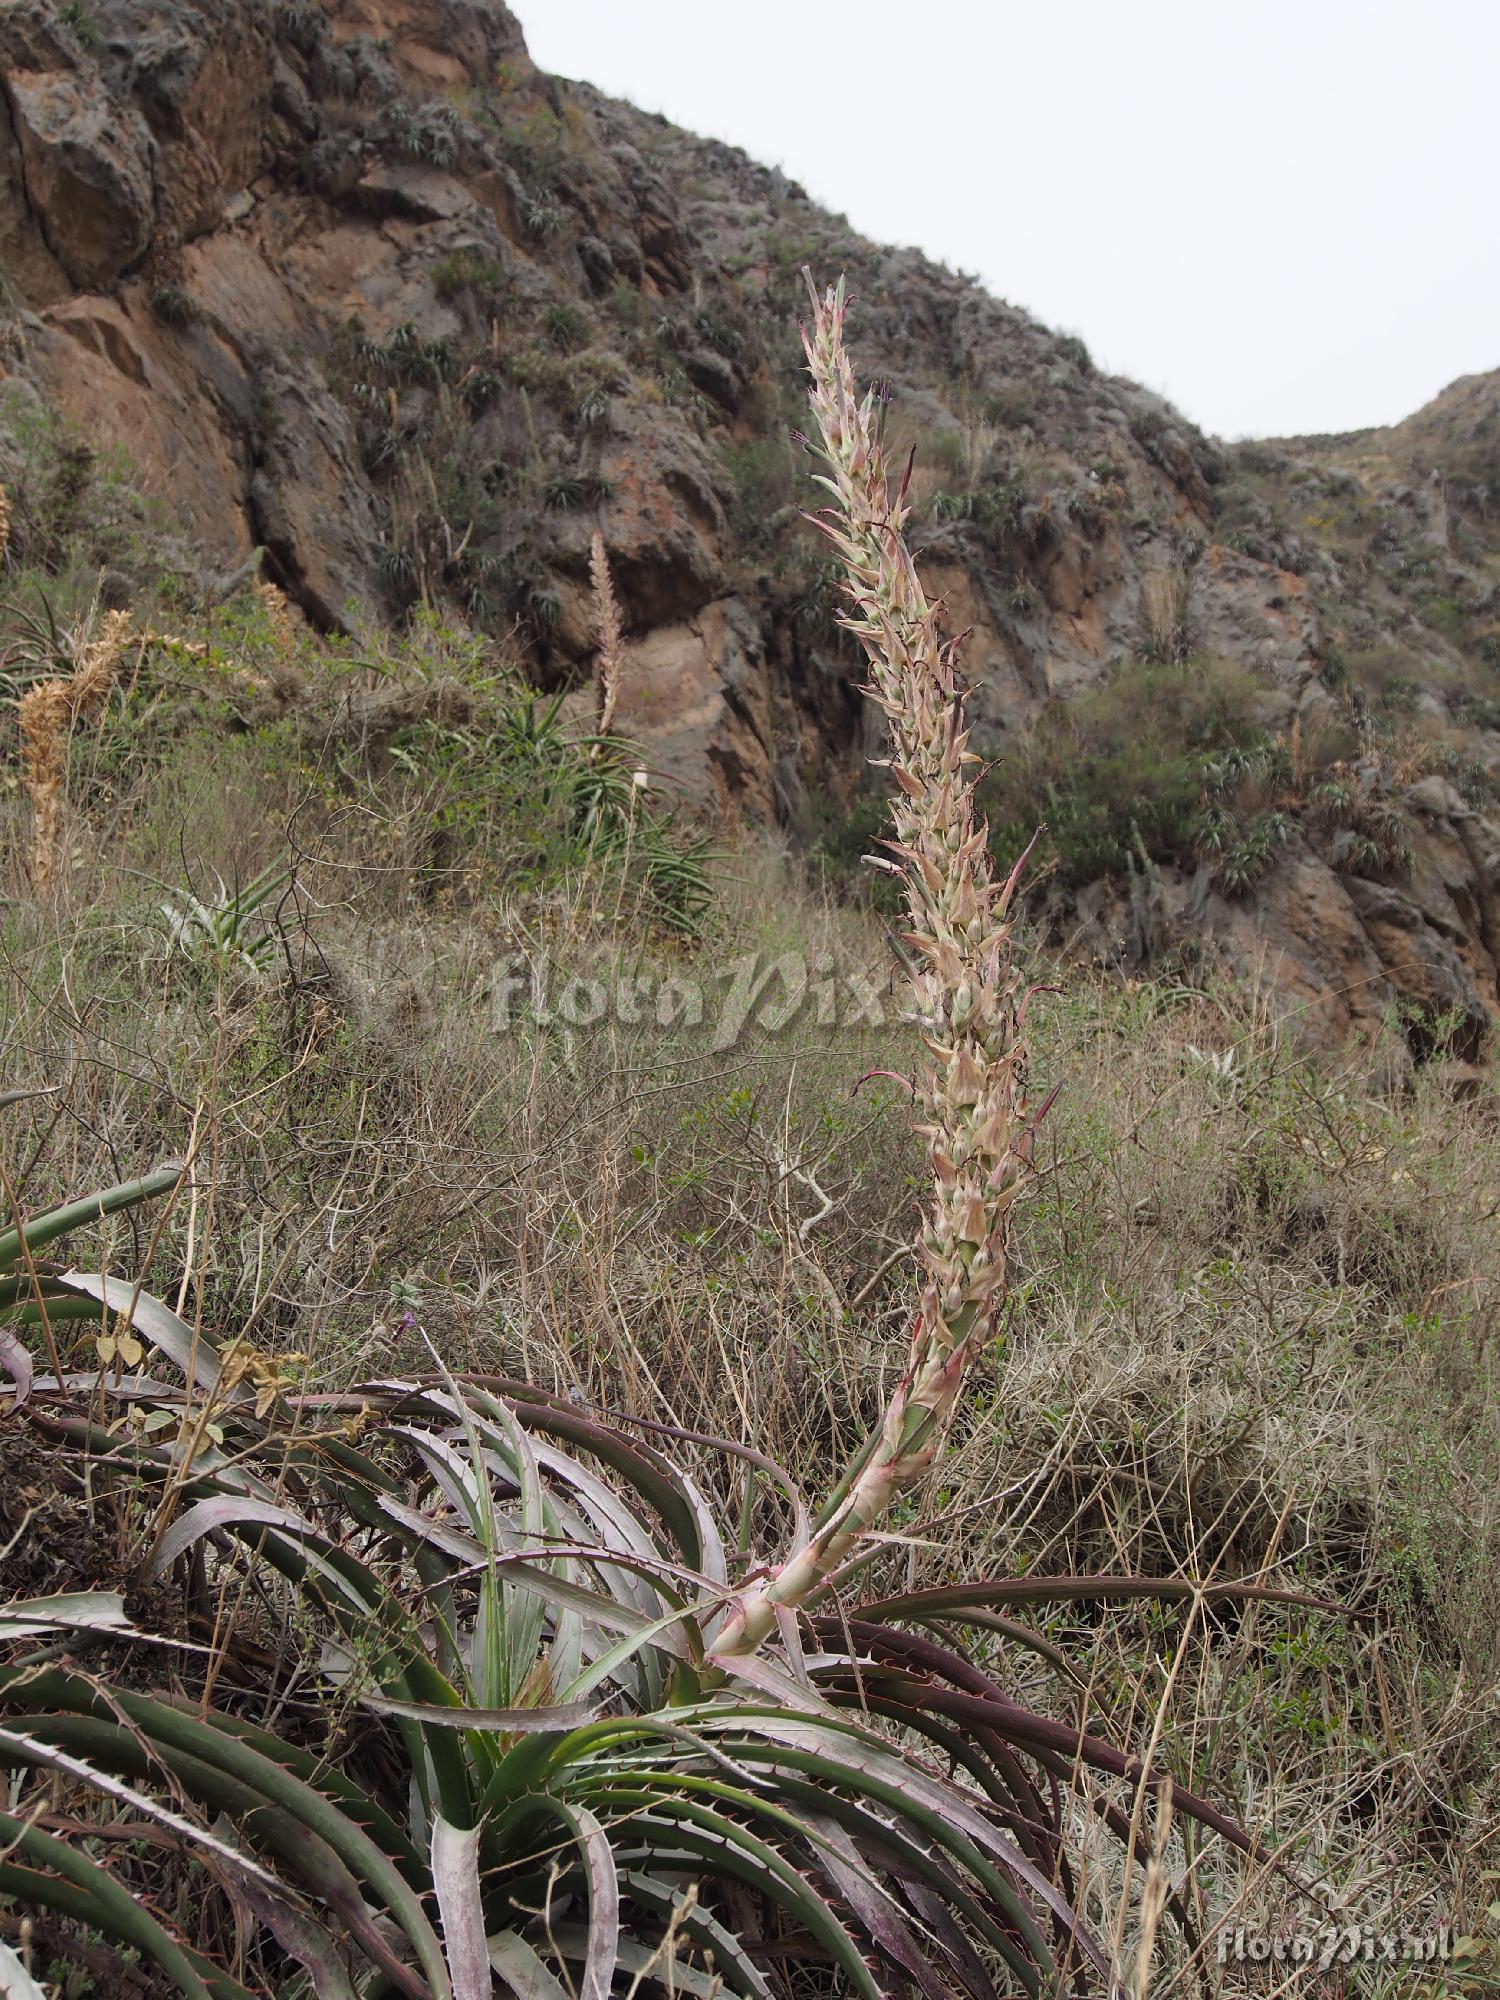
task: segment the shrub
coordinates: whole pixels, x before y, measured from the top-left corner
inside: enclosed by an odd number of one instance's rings
[[[89,53],[98,53],[104,47],[104,36],[93,13],[79,0],[69,0],[60,10],[60,18],[71,30],[80,47]]]
[[[1127,872],[1137,833],[1154,859],[1187,859],[1195,850],[1202,807],[1206,761],[1213,752],[1227,750],[1253,735],[1254,678],[1228,662],[1196,661],[1174,665],[1130,660],[1117,668],[1103,685],[1044,713],[1030,738],[1001,757],[982,788],[998,853],[1016,853],[1026,841],[1033,812],[1047,822],[1043,855],[1051,848],[1062,883],[1072,886]]]
[[[543,328],[551,345],[563,352],[571,353],[583,343],[587,335],[588,323],[582,311],[569,301],[555,301],[548,306],[543,315]]]
[[[476,245],[465,245],[446,253],[434,263],[431,274],[434,290],[441,300],[450,301],[467,293],[488,294],[491,304],[506,289],[507,275],[504,266],[499,260]]]
[[[1080,336],[1069,334],[1058,338],[1056,345],[1059,355],[1081,375],[1088,376],[1094,373],[1094,364],[1089,349]]]
[[[152,294],[151,307],[155,316],[166,324],[178,327],[194,324],[201,316],[198,306],[188,291],[179,283],[169,283],[158,287]]]

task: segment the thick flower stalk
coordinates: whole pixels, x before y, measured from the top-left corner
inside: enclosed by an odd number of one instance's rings
[[[590,572],[595,630],[598,643],[595,680],[597,712],[596,734],[606,738],[612,731],[623,660],[623,638],[621,612],[614,587],[602,534],[596,530],[592,536],[590,552]]]
[[[940,637],[938,611],[925,595],[903,535],[910,467],[893,495],[876,393],[859,398],[844,343],[845,285],[819,296],[809,280],[815,316],[803,336],[812,382],[810,398],[827,470],[818,477],[835,501],[816,520],[842,559],[849,609],[841,620],[865,648],[872,696],[889,722],[895,834],[886,866],[905,886],[915,1005],[929,1059],[915,1087],[932,1173],[932,1204],[916,1248],[922,1278],[910,1358],[875,1440],[841,1483],[809,1541],[773,1574],[752,1584],[734,1606],[715,1651],[732,1657],[753,1651],[772,1633],[778,1613],[806,1602],[902,1494],[923,1478],[941,1449],[969,1368],[991,1338],[1006,1287],[1010,1212],[1029,1174],[1035,1123],[1026,1099],[1025,996],[1013,957],[1010,909],[1025,855],[1003,882],[995,877],[973,790],[979,758],[970,748],[953,642]]]
[[[279,586],[269,579],[257,575],[252,585],[252,589],[263,610],[275,649],[278,653],[285,654],[294,650],[297,642],[297,618],[288,599]]]
[[[33,814],[31,867],[34,885],[39,892],[49,884],[60,849],[69,734],[73,723],[105,698],[113,686],[132,623],[128,611],[106,611],[97,633],[79,646],[69,675],[52,677],[32,685],[20,697],[18,709],[23,775]]]

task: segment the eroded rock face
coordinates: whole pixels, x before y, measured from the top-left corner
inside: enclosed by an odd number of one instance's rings
[[[6,42],[20,41],[47,66],[7,65],[4,86],[14,147],[12,177],[41,241],[75,288],[105,288],[141,258],[150,242],[153,222],[153,141],[143,119],[131,106],[118,104],[97,72],[66,60],[64,51],[40,37],[0,31]]]
[[[799,515],[815,499],[798,449],[800,263],[851,274],[861,366],[890,384],[892,444],[918,447],[913,531],[925,575],[965,640],[976,740],[993,757],[1021,746],[1051,705],[1087,699],[1129,654],[1218,656],[1250,671],[1257,727],[1290,747],[1290,833],[1252,892],[1232,898],[1211,862],[1159,852],[1131,883],[1100,882],[1055,903],[1058,939],[1132,968],[1167,950],[1217,956],[1309,1036],[1375,1035],[1398,1013],[1417,1056],[1439,1021],[1459,1055],[1476,1053],[1500,1004],[1500,832],[1486,788],[1500,770],[1500,737],[1465,662],[1500,653],[1500,394],[1489,377],[1458,384],[1401,431],[1308,446],[1219,448],[1150,392],[1096,372],[1083,349],[916,254],[864,243],[778,172],[532,67],[516,19],[496,0],[334,0],[312,9],[241,0],[93,0],[85,41],[43,0],[15,0],[0,13],[0,258],[29,318],[0,359],[100,442],[119,442],[221,570],[263,545],[269,570],[324,630],[400,613],[423,594],[505,638],[549,686],[586,673],[592,647],[586,549],[601,527],[630,629],[621,718],[674,794],[739,818],[789,821],[855,794],[880,737],[821,549]],[[1386,773],[1400,836],[1374,814],[1367,708],[1392,686],[1451,757],[1451,768]],[[1344,821],[1317,804],[1304,766],[1322,755],[1358,758]],[[1364,717],[1334,667],[1346,656],[1378,663]]]

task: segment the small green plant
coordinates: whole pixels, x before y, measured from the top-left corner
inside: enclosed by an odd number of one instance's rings
[[[195,324],[201,316],[199,306],[181,283],[172,282],[158,286],[151,296],[151,308],[154,315],[165,324],[180,328]]]
[[[568,301],[555,301],[547,307],[543,315],[543,328],[550,343],[561,351],[569,353],[581,345],[587,334],[587,320],[579,308]]]
[[[528,197],[523,210],[523,220],[528,233],[540,241],[546,241],[561,234],[565,226],[565,218],[562,210],[546,194],[534,193]]]
[[[233,890],[220,881],[215,894],[206,900],[187,890],[177,890],[159,907],[167,922],[172,952],[198,968],[218,974],[234,969],[260,977],[273,965],[277,949],[277,934],[267,927],[266,913],[273,900],[285,890],[291,878],[289,869],[274,864]]]
[[[60,10],[60,18],[70,29],[81,48],[90,53],[96,53],[104,46],[104,36],[91,10],[78,0],[69,0]]]
[[[439,298],[446,302],[470,294],[484,294],[492,307],[498,297],[503,294],[507,282],[505,268],[499,260],[476,245],[464,245],[443,255],[432,266],[431,277],[434,290]]]
[[[458,159],[462,136],[461,126],[455,107],[445,102],[434,102],[419,107],[401,102],[386,108],[375,135],[404,159],[444,169],[452,167]]]
[[[1290,824],[1285,814],[1273,810],[1259,816],[1223,844],[1218,850],[1214,870],[1217,881],[1227,895],[1236,897],[1247,896],[1271,869],[1279,852],[1290,836]]]
[[[311,53],[317,46],[326,28],[326,18],[323,8],[314,0],[281,0],[277,13],[277,24],[279,32],[303,53]]]

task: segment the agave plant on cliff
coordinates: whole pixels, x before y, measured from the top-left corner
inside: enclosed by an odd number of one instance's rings
[[[596,1417],[519,1382],[444,1373],[310,1394],[271,1355],[211,1341],[129,1283],[43,1266],[45,1244],[96,1216],[167,1192],[168,1172],[18,1225],[0,1241],[0,1310],[39,1327],[53,1370],[37,1380],[14,1332],[0,1349],[57,1473],[108,1518],[136,1599],[106,1589],[13,1602],[0,1616],[0,1762],[14,1774],[0,1824],[0,1893],[50,1948],[104,1952],[122,1993],[173,1990],[204,2000],[269,1994],[425,2000],[595,2000],[647,1990],[699,1995],[1109,1993],[1115,1968],[1074,1910],[1073,1815],[1093,1809],[1133,1853],[1136,1834],[1119,1786],[1155,1787],[1161,1778],[1073,1716],[1035,1714],[950,1637],[958,1626],[1057,1658],[1015,1613],[1085,1594],[1195,1595],[1189,1582],[1024,1577],[861,1601],[870,1529],[934,1462],[972,1360],[992,1340],[1012,1207],[1030,1168],[1023,1013],[1007,915],[1015,880],[992,881],[972,800],[961,691],[901,536],[905,501],[889,487],[873,401],[854,397],[839,291],[817,300],[807,350],[834,508],[827,519],[893,741],[895,868],[906,886],[929,1068],[919,1089],[934,1178],[910,1363],[882,1425],[815,1520],[781,1471],[751,1448]],[[779,1561],[750,1566],[715,1508],[753,1477],[787,1539]],[[95,1315],[104,1367],[64,1374],[53,1322]],[[1177,1788],[1173,1808],[1242,1847],[1246,1838],[1206,1802]]]

